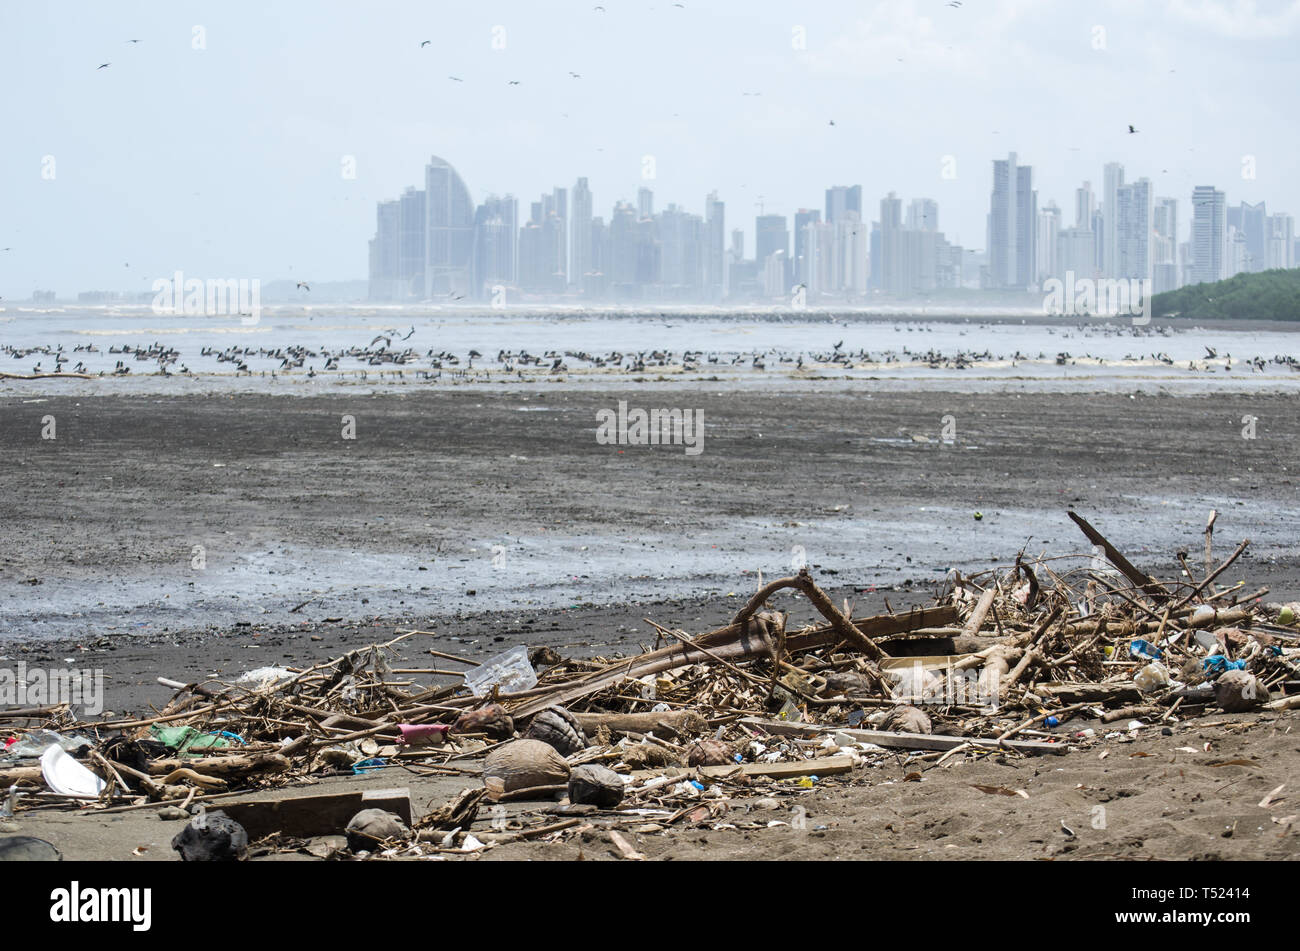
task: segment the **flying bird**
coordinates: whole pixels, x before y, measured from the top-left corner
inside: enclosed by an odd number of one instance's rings
[[[830,120],[829,123],[830,126],[835,126],[835,124],[836,124],[834,120]]]
[[[431,44],[431,40],[426,40],[421,42],[420,47],[421,48],[422,48]]]
[[[100,65],[97,69],[102,69],[111,66],[111,63],[105,63]]]
[[[1134,134],[1138,132],[1138,131],[1132,124],[1128,124],[1128,130],[1129,134]]]
[[[132,39],[127,41],[128,43],[133,44],[137,44],[142,41],[138,39]]]
[[[296,285],[298,289],[304,289],[310,292],[310,288],[307,283],[302,281],[298,281]]]
[[[463,79],[459,77],[453,76],[449,76],[449,79],[459,82],[463,82]]]
[[[571,77],[577,79],[582,77],[578,74],[578,73],[570,71],[569,74]]]
[[[601,13],[607,12],[604,7],[599,5],[594,7],[594,11]]]
[[[515,80],[510,80],[512,81],[508,81],[508,85],[519,85],[521,81]]]

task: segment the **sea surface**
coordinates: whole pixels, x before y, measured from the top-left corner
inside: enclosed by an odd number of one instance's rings
[[[941,316],[774,311],[593,312],[339,306],[264,308],[258,319],[157,314],[148,307],[37,307],[8,305],[0,311],[0,374],[87,373],[95,380],[0,380],[0,392],[175,392],[220,390],[319,394],[336,385],[376,387],[478,383],[507,385],[540,379],[605,386],[622,380],[725,381],[741,386],[869,379],[883,383],[961,390],[1015,387],[1110,390],[1147,382],[1187,390],[1300,389],[1300,322],[1230,326],[1134,325],[1130,319],[1053,318],[946,313]]]

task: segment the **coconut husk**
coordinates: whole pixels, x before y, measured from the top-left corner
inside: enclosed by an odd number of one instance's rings
[[[537,739],[520,739],[505,744],[489,752],[485,761],[483,775],[488,789],[499,788],[500,793],[533,787],[561,785],[567,783],[570,773],[570,767],[563,757],[549,744]]]

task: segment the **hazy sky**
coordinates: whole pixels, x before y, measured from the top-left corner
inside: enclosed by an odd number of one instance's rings
[[[673,0],[576,2],[159,2],[67,3],[0,0],[0,249],[0,295],[11,301],[42,287],[67,295],[89,288],[145,290],[159,276],[364,279],[377,202],[421,182],[424,163],[435,153],[455,165],[476,199],[510,191],[526,206],[542,191],[588,176],[599,215],[646,183],[655,190],[657,210],[672,200],[698,213],[712,188],[726,201],[727,227],[745,227],[749,252],[760,195],[769,213],[823,206],[826,185],[861,183],[871,218],[885,192],[939,200],[941,230],[969,247],[983,247],[992,159],[1013,150],[1034,168],[1040,206],[1053,198],[1073,225],[1073,189],[1086,178],[1100,189],[1103,162],[1122,161],[1128,178],[1152,177],[1157,195],[1178,196],[1184,237],[1195,183],[1225,188],[1229,202],[1267,200],[1269,210],[1300,214],[1299,0],[962,0],[820,0],[809,2]],[[655,159],[655,180],[641,178],[646,155]],[[1255,179],[1243,177],[1243,156],[1254,156]],[[355,156],[355,179],[343,177],[345,156]]]

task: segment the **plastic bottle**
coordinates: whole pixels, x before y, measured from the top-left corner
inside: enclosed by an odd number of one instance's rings
[[[1159,659],[1162,655],[1162,651],[1158,648],[1143,639],[1134,639],[1130,645],[1130,655],[1134,657],[1145,658],[1153,660]]]

